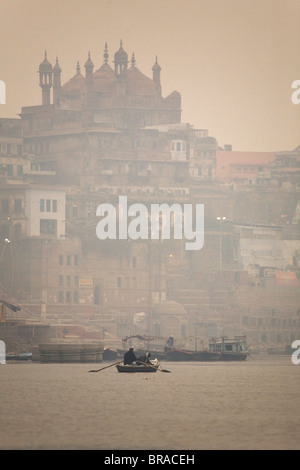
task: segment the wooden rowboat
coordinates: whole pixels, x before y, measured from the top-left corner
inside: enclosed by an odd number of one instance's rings
[[[125,373],[130,373],[141,372],[146,373],[155,372],[158,370],[159,364],[151,365],[142,365],[132,364],[128,365],[118,364],[116,365],[118,372]]]

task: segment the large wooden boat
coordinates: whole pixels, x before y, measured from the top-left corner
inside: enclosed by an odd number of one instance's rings
[[[202,362],[218,361],[222,359],[219,353],[211,352],[208,350],[195,351],[183,349],[178,349],[174,348],[166,353],[167,361],[204,361]]]
[[[193,351],[184,349],[177,349],[173,348],[167,351],[166,354],[167,361],[201,361],[205,362],[216,361],[242,361],[247,359],[248,353],[246,336],[234,336],[233,340],[224,336],[220,338],[211,338],[209,341],[209,348],[207,349]]]

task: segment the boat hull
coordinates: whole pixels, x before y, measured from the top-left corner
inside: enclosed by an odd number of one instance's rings
[[[167,352],[167,361],[179,361],[177,362],[184,361],[212,362],[221,361],[242,361],[247,359],[247,353],[239,352],[234,353],[228,352],[222,352],[212,351],[206,350],[200,351],[178,350],[174,349]]]
[[[149,366],[143,365],[137,365],[133,364],[127,365],[121,365],[119,364],[115,367],[117,367],[118,372],[123,373],[142,373],[140,372],[147,373],[154,373],[157,371],[158,367],[158,365]]]
[[[220,360],[223,361],[243,361],[247,359],[248,353],[244,352],[240,352],[232,353],[223,352],[222,351]]]

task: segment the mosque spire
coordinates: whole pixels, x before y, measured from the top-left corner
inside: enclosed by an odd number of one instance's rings
[[[158,93],[160,96],[162,91],[161,88],[161,83],[160,78],[161,68],[159,64],[158,65],[157,55],[156,58],[155,63],[152,68],[153,74],[153,81],[155,85],[157,93]]]
[[[131,60],[131,66],[134,67],[136,63],[135,59],[135,55],[133,52]]]
[[[104,64],[107,64],[108,62],[109,55],[108,53],[108,49],[107,42],[105,42],[105,46],[104,53],[103,58],[104,56]]]
[[[92,77],[94,65],[91,59],[90,54],[90,50],[88,53],[88,60],[86,61],[84,67],[85,65],[86,74],[86,78],[90,78]]]

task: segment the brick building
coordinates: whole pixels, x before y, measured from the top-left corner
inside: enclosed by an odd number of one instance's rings
[[[292,270],[298,274],[299,219],[297,209],[299,201],[299,182],[298,176],[299,149],[283,154],[260,152],[237,152],[220,149],[216,139],[204,129],[195,129],[193,125],[181,122],[181,95],[176,91],[163,98],[160,66],[155,58],[151,78],[145,75],[138,69],[134,53],[130,61],[121,43],[110,66],[108,48],[105,44],[102,66],[96,69],[89,54],[82,73],[78,62],[74,77],[62,84],[62,72],[58,59],[53,67],[46,54],[38,70],[42,95],[41,105],[23,107],[18,120],[1,120],[0,242],[2,251],[1,282],[6,291],[32,312],[47,318],[80,320],[85,317],[101,325],[114,325],[112,329],[127,334],[134,330],[132,319],[134,314],[142,311],[151,316],[159,303],[167,300],[180,302],[185,309],[184,330],[186,335],[217,330],[227,332],[249,328],[247,298],[258,285],[266,307],[265,312],[277,311],[280,318],[285,316],[285,306],[279,300],[274,307],[271,276],[265,284],[254,281],[275,269]],[[96,237],[97,207],[103,203],[117,205],[119,195],[126,195],[130,204],[141,203],[149,208],[152,203],[181,204],[205,204],[205,242],[202,250],[189,252],[184,249],[184,240],[100,240]],[[290,298],[289,315],[296,320],[298,298],[295,286],[288,286]],[[263,224],[268,233],[253,241],[253,234],[244,236],[246,227]],[[150,332],[166,330],[167,322],[162,313],[164,324],[150,325]],[[284,336],[274,336],[279,343],[287,341],[288,333]],[[279,267],[278,249],[286,249],[286,256],[281,255]],[[255,342],[260,343],[263,335],[256,331]],[[267,263],[262,251],[272,258]],[[256,254],[250,253],[255,244]],[[257,325],[268,324],[257,320]]]

